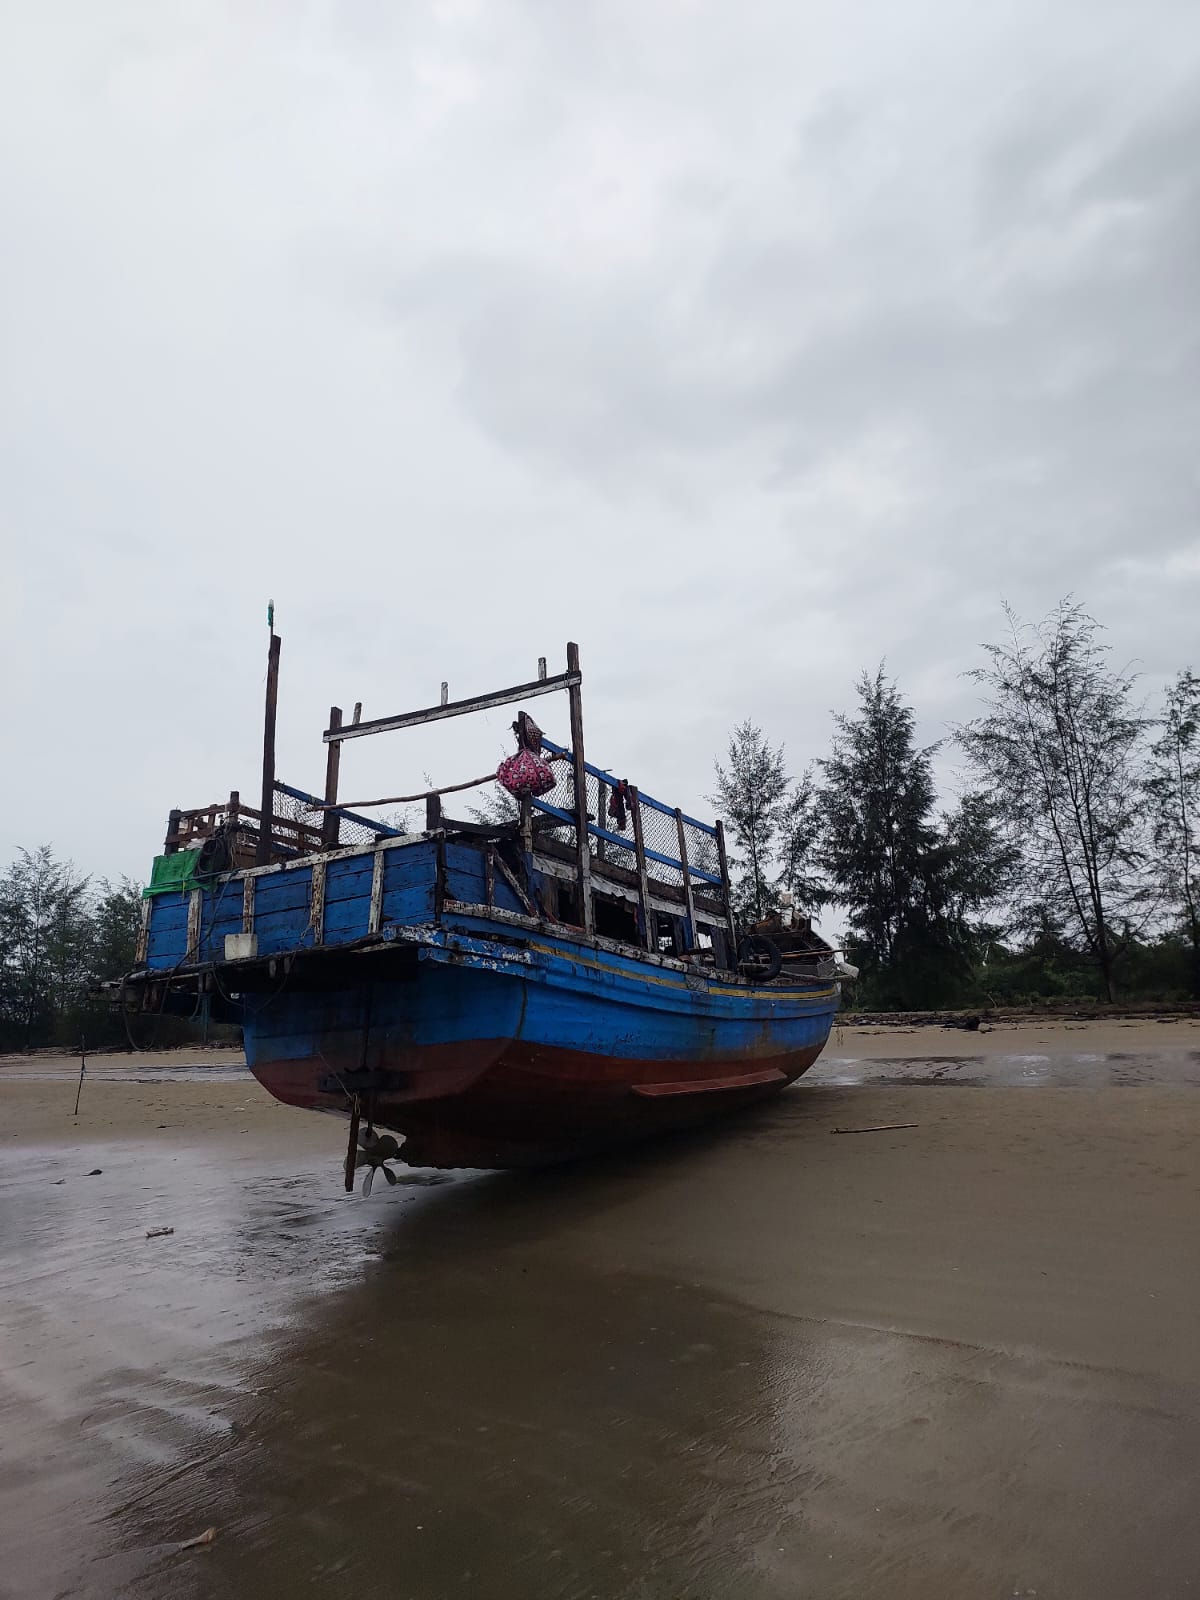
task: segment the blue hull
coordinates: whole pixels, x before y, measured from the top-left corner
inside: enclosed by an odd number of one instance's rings
[[[363,1085],[376,1125],[406,1135],[405,1158],[424,1165],[513,1166],[562,1159],[704,1120],[779,1091],[813,1064],[827,1040],[837,1000],[833,985],[773,986],[757,990],[540,932],[515,945],[481,918],[453,917],[450,927],[405,930],[403,973],[323,994],[299,990],[281,995],[245,1019],[248,1061],[256,1076],[281,1100],[309,1108],[343,1112],[355,1083]]]

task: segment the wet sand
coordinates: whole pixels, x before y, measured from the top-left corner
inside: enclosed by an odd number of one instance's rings
[[[0,1594],[6,1597],[442,1597],[765,1597],[1186,1596],[1200,1583],[1200,1226],[1200,1025],[1137,1023],[1031,1037],[844,1029],[810,1076],[770,1106],[725,1127],[587,1165],[527,1176],[418,1173],[366,1200],[340,1192],[341,1123],[275,1106],[229,1056],[95,1059],[73,1121],[77,1064],[38,1059],[0,1063]],[[901,1122],[914,1129],[836,1136],[830,1130]],[[178,1541],[216,1526],[212,1545],[180,1552]]]

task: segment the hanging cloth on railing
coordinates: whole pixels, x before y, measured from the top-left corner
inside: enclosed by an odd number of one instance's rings
[[[626,779],[621,779],[612,789],[608,804],[609,814],[616,826],[616,831],[624,833],[627,827],[627,809],[631,803],[630,787]]]

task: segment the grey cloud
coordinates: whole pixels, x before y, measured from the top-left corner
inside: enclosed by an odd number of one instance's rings
[[[1200,22],[1188,3],[967,10],[936,0],[740,9],[502,3],[265,12],[213,6],[189,20],[124,0],[102,19],[65,1],[25,12],[0,69],[0,240],[7,267],[0,529],[6,545],[6,737],[46,727],[31,758],[45,803],[11,805],[2,845],[54,839],[98,870],[143,870],[166,810],[254,780],[263,605],[273,595],[287,636],[281,761],[301,782],[315,779],[329,700],[386,707],[510,676],[569,633],[584,646],[593,753],[680,800],[710,791],[710,757],[734,719],[754,714],[799,762],[819,752],[860,668],[886,655],[933,740],[970,705],[961,673],[999,624],[1000,596],[1037,613],[1071,589],[1109,621],[1117,647],[1161,676],[1195,651],[1200,212]],[[410,758],[402,744],[353,753],[352,775],[384,793]],[[410,759],[445,761],[448,778],[482,769],[478,739],[466,729]]]

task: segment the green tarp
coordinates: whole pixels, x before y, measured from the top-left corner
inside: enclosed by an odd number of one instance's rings
[[[153,864],[150,883],[143,891],[143,899],[170,892],[183,893],[200,886],[196,871],[201,853],[200,847],[155,857]]]

